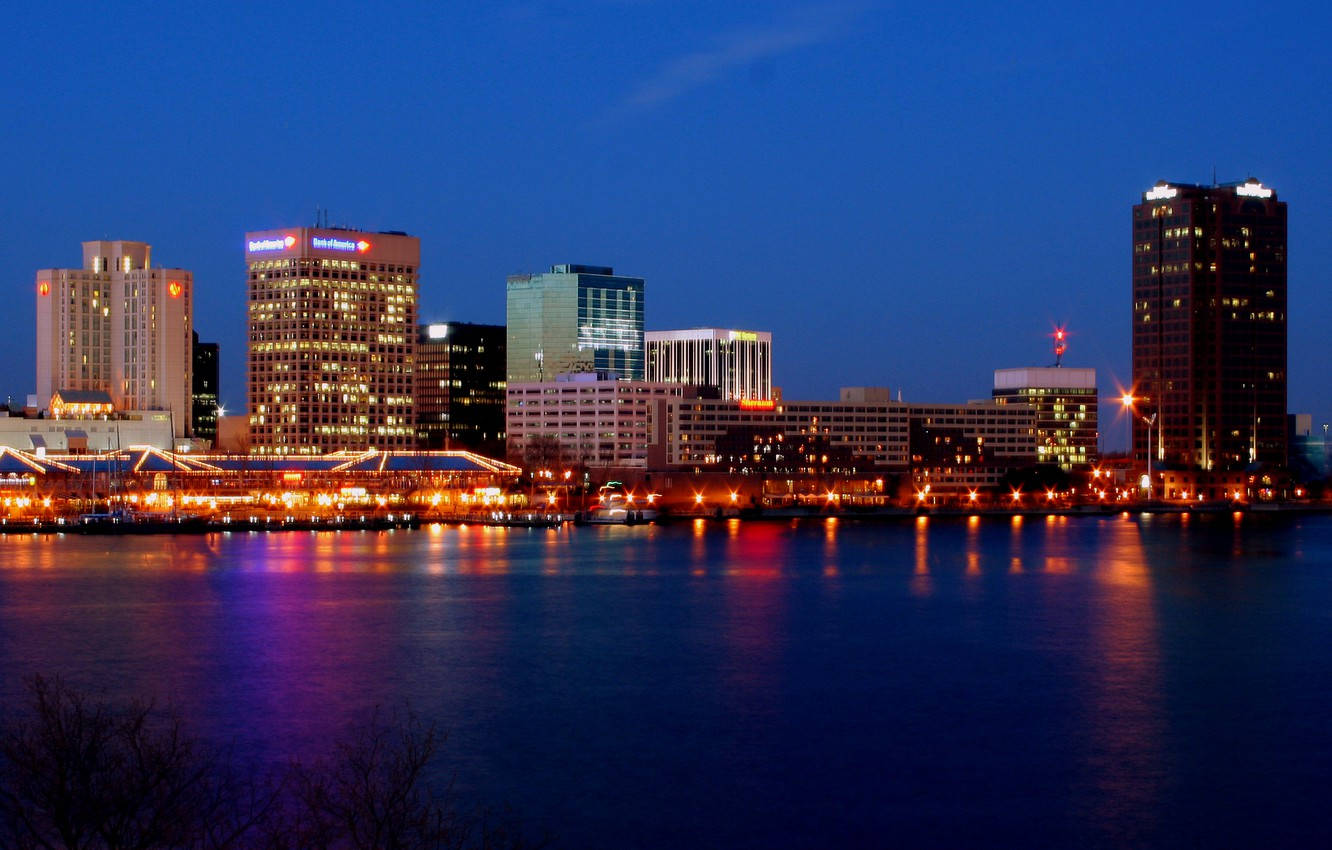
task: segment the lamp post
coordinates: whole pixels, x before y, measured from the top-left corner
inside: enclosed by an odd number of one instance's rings
[[[1138,413],[1133,405],[1138,399],[1126,392],[1121,398],[1124,407],[1148,426],[1146,430],[1147,436],[1146,471],[1148,500],[1152,498],[1153,491],[1152,468],[1152,434],[1157,418],[1157,412],[1153,412],[1150,417]]]

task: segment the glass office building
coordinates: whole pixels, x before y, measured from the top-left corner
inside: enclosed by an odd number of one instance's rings
[[[470,450],[493,457],[503,456],[505,448],[505,328],[501,325],[447,322],[419,326],[415,367],[415,398],[418,446],[423,449]]]
[[[1132,395],[1136,397],[1133,437],[1134,457],[1145,461],[1149,442],[1144,419],[1155,415],[1152,438],[1153,464],[1210,470],[1242,470],[1255,461],[1279,466],[1286,462],[1287,340],[1287,207],[1271,188],[1252,178],[1243,182],[1210,186],[1160,182],[1142,194],[1142,202],[1133,207]]]
[[[509,383],[551,380],[561,373],[611,371],[626,380],[644,380],[645,371],[644,350],[644,279],[615,275],[611,267],[565,264],[557,264],[548,273],[507,277],[507,323],[506,370]]]

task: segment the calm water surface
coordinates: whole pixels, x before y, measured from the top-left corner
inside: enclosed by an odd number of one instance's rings
[[[1078,846],[1294,846],[1325,842],[1332,771],[1332,518],[1223,517],[933,519],[877,527],[828,522],[543,530],[435,527],[414,532],[295,533],[133,538],[0,537],[0,699],[15,700],[24,675],[40,671],[110,695],[153,695],[180,703],[199,733],[227,740],[258,761],[313,754],[370,706],[407,702],[450,732],[446,753],[458,787],[480,802],[512,804],[533,827],[551,829],[567,847]]]

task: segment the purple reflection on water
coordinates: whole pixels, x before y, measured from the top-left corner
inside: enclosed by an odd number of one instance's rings
[[[461,791],[486,802],[508,802],[573,846],[811,846],[896,843],[1104,845],[1297,841],[1321,829],[1321,807],[1310,790],[1328,782],[1332,666],[1323,650],[1332,634],[1332,521],[1319,517],[1265,522],[1224,518],[931,518],[878,527],[847,523],[690,523],[669,527],[564,529],[427,528],[416,532],[336,532],[109,539],[0,537],[0,695],[12,701],[26,673],[56,674],[112,697],[151,695],[178,702],[199,729],[263,763],[322,752],[330,738],[373,706],[409,704],[451,732],[447,751]]]

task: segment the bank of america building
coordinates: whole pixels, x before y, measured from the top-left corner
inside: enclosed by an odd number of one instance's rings
[[[251,454],[321,454],[342,450],[410,450],[416,443],[413,394],[420,239],[400,232],[370,232],[333,228],[298,228],[246,233],[249,299],[248,398]]]
[[[507,313],[506,369],[508,383],[552,380],[560,374],[583,372],[615,372],[622,380],[644,380],[644,279],[615,274],[611,267],[558,263],[549,273],[512,275],[507,278]]]

